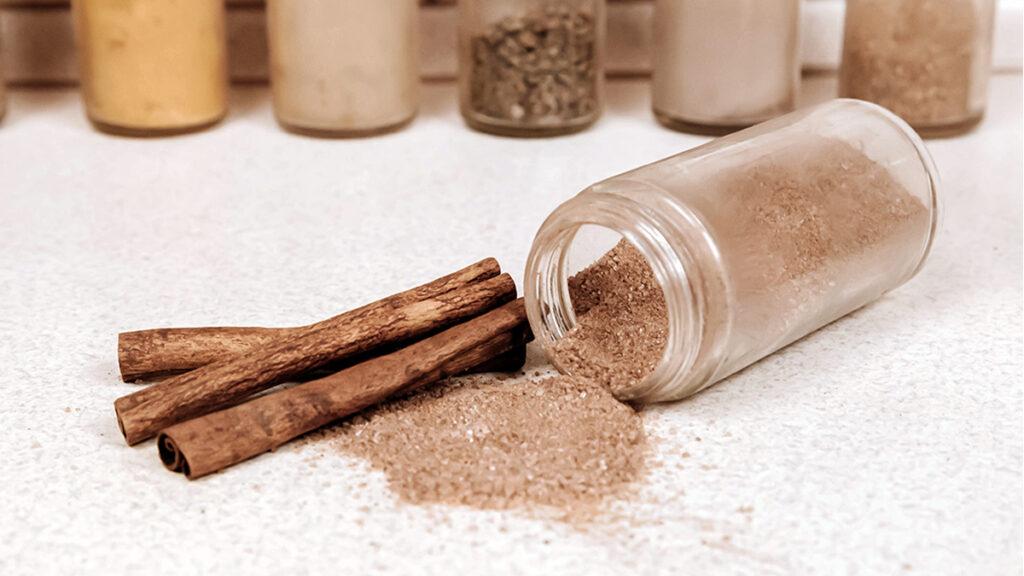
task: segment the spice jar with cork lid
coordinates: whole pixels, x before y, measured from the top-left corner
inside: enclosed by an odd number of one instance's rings
[[[322,136],[362,136],[385,132],[401,127],[413,119],[417,111],[419,79],[417,62],[418,42],[417,0],[301,0],[267,0],[267,22],[274,112],[280,123],[292,131]]]
[[[847,0],[843,49],[839,78],[841,96],[866,100],[882,105],[900,116],[924,136],[945,136],[966,132],[980,121],[985,111],[990,70],[996,0]]]
[[[604,0],[460,0],[459,5],[459,88],[461,113],[467,124],[474,129],[506,136],[539,137],[573,133],[591,126],[601,114],[603,103],[603,54],[605,19]]]
[[[695,133],[721,135],[795,110],[800,78],[799,48],[800,0],[657,0],[655,5],[652,92],[652,106],[658,121],[669,128]]]
[[[903,120],[877,105],[855,100],[836,100],[780,117],[598,183],[559,206],[541,226],[529,255],[524,283],[529,324],[555,366],[563,372],[602,380],[619,398],[650,402],[674,400],[692,395],[835,320],[875,300],[914,277],[928,255],[936,227],[936,170],[919,137]]]
[[[225,18],[224,2],[207,0],[73,0],[72,5],[80,65],[80,78],[87,115],[96,127],[107,132],[135,136],[164,135],[193,131],[215,124],[226,114],[228,93]]]

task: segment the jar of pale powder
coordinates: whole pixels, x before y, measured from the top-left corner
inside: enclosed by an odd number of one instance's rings
[[[652,104],[655,115],[662,124],[673,129],[705,134],[724,134],[795,110],[800,78],[799,50],[800,0],[657,0],[655,6],[652,93]]]
[[[935,230],[937,173],[921,140],[905,122],[877,105],[855,100],[836,100],[781,117],[598,183],[559,206],[541,226],[529,256],[524,280],[527,312],[534,333],[559,371],[603,382],[618,398],[654,402],[687,397],[876,299],[914,277],[928,255]]]
[[[324,136],[360,136],[389,131],[408,123],[416,114],[419,101],[417,0],[268,0],[267,9],[272,91],[275,115],[283,126],[294,131]]]
[[[605,19],[605,0],[460,0],[459,5],[459,69],[460,109],[465,122],[474,129],[501,135],[526,137],[559,135],[580,131],[593,124],[601,114],[603,103],[603,54]]]
[[[88,117],[100,130],[129,135],[158,135],[191,131],[216,123],[226,114],[228,93],[225,18],[224,2],[209,0],[73,0],[72,5],[80,65],[83,96]]]
[[[840,76],[840,95],[875,102],[895,112],[924,136],[943,136],[965,132],[978,123],[985,112],[990,69],[995,8],[996,0],[848,0]]]

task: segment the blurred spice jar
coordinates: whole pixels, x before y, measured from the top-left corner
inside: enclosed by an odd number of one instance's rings
[[[603,52],[605,21],[604,0],[461,0],[460,4],[459,60],[460,106],[463,117],[469,126],[482,131],[509,136],[550,136],[575,132],[587,128],[600,116],[603,104]]]
[[[73,0],[72,6],[81,71],[81,81],[87,115],[98,129],[114,133],[139,136],[172,134],[200,129],[216,123],[225,115],[227,108],[227,76],[225,14],[223,2],[208,0]]]
[[[665,126],[682,131],[710,134],[724,134],[795,110],[800,80],[799,47],[800,0],[658,0],[655,5],[653,65],[653,107],[656,117]]]
[[[282,125],[293,131],[322,136],[361,136],[388,131],[403,126],[415,116],[418,104],[418,29],[416,0],[268,0],[267,5],[272,87],[275,114]]]
[[[903,118],[924,136],[940,136],[965,132],[978,123],[985,112],[991,58],[995,0],[847,0],[843,53],[840,75],[840,96],[873,101],[887,108]]]

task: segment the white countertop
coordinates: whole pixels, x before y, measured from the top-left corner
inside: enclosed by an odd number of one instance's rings
[[[115,338],[118,331],[168,325],[258,324],[283,325],[311,322],[423,281],[485,256],[495,255],[519,280],[534,231],[551,208],[592,182],[696,145],[704,139],[661,129],[647,111],[647,84],[641,80],[610,82],[610,110],[596,128],[577,136],[535,141],[494,138],[461,127],[451,84],[427,85],[421,117],[404,132],[366,140],[330,141],[287,135],[274,126],[265,87],[236,87],[231,117],[213,130],[191,136],[143,141],[99,135],[83,119],[76,90],[12,90],[9,114],[0,131],[0,573],[229,573],[458,574],[470,569],[495,573],[619,574],[636,572],[678,574],[1019,574],[1022,563],[1022,77],[996,76],[987,120],[970,136],[928,142],[944,178],[944,221],[932,256],[919,278],[879,301],[686,402],[649,408],[644,415],[656,464],[631,499],[613,504],[608,518],[584,530],[525,514],[404,505],[393,498],[382,476],[320,444],[292,446],[195,483],[163,470],[152,443],[128,449],[117,429],[111,402],[135,388],[117,378]],[[819,76],[805,82],[812,99],[833,90],[833,79]]]

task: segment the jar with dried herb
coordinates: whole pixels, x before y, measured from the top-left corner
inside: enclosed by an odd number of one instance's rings
[[[603,0],[461,0],[460,5],[459,58],[460,108],[467,125],[482,131],[509,136],[549,136],[576,132],[593,124],[600,115],[603,104],[603,56],[605,9]]]
[[[925,136],[941,136],[965,132],[978,123],[985,112],[991,58],[995,0],[848,0],[847,4],[840,81],[840,94],[845,97],[858,98],[878,103],[899,115]]]
[[[529,255],[525,277],[526,308],[532,330],[559,371],[601,381],[619,398],[650,402],[678,399],[697,392],[872,301],[911,279],[921,269],[932,244],[936,221],[936,170],[920,138],[903,120],[877,105],[855,100],[837,100],[791,113],[591,186],[556,209],[540,228]]]
[[[654,114],[662,124],[673,129],[704,134],[725,134],[795,110],[800,80],[799,46],[800,0],[657,0],[655,6],[652,93]]]
[[[193,131],[215,124],[226,114],[228,97],[225,10],[223,2],[210,0],[73,0],[72,6],[80,66],[80,78],[87,115],[96,127],[112,133],[141,136],[170,134]]]
[[[275,114],[281,124],[294,131],[323,136],[363,136],[393,130],[411,121],[417,112],[419,80],[417,61],[418,43],[417,0],[267,0],[267,9],[273,102]]]

